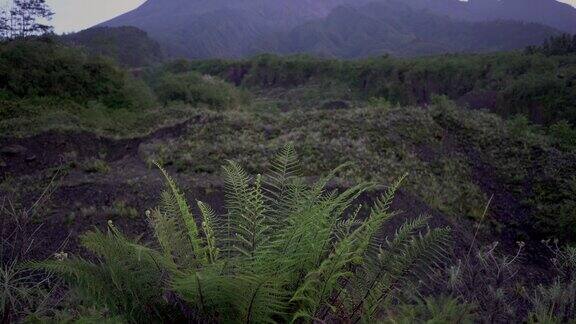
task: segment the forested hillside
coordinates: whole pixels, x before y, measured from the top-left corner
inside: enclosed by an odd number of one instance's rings
[[[135,26],[149,33],[152,38],[160,43],[167,55],[172,58],[240,58],[262,53],[275,53],[279,54],[304,53],[337,58],[360,58],[388,53],[398,56],[412,56],[456,52],[488,52],[515,49],[538,44],[548,37],[564,32],[574,32],[576,27],[570,18],[576,17],[576,10],[552,0],[541,0],[540,11],[526,12],[520,2],[512,0],[501,1],[488,1],[483,5],[477,5],[477,1],[463,2],[456,0],[419,1],[377,0],[352,1],[348,0],[247,1],[167,1],[149,0],[137,9],[102,24],[100,26]],[[555,16],[557,20],[540,19],[545,16]]]
[[[159,44],[153,40],[143,31],[134,27],[121,27],[115,28],[97,27],[75,33],[61,36],[60,39],[64,44],[80,47],[91,55],[110,57],[124,66],[129,67],[142,67],[160,63],[163,59],[163,54]]]
[[[475,53],[500,51],[516,49],[541,42],[548,37],[559,33],[554,29],[531,23],[521,23],[509,21],[487,22],[464,22],[448,19],[444,16],[437,16],[423,10],[414,10],[409,6],[400,1],[387,1],[380,3],[372,3],[359,7],[345,6],[336,8],[325,18],[314,20],[283,33],[263,37],[254,47],[252,53],[263,52],[285,54],[306,53],[324,57],[349,58],[364,58],[387,54],[400,57],[463,52]]]
[[[436,14],[449,16],[456,19],[470,21],[483,21],[506,20],[520,21],[536,23],[547,25],[565,32],[572,33],[576,33],[576,9],[568,4],[553,0],[470,0],[466,1],[452,0],[407,0],[406,3],[416,8],[424,8]]]
[[[324,60],[306,56],[280,57],[266,54],[249,60],[235,61],[217,60],[170,63],[168,68],[181,71],[191,70],[219,76],[238,85],[249,87],[318,87],[327,91],[333,87],[345,97],[356,100],[383,99],[393,104],[408,105],[429,105],[434,95],[445,95],[463,106],[475,109],[487,109],[506,118],[522,113],[535,123],[549,125],[562,120],[569,121],[573,126],[576,122],[575,108],[576,96],[576,56],[571,49],[571,38],[567,36],[549,40],[543,47],[528,48],[526,53],[518,52],[477,55],[446,55],[427,58],[397,59],[389,56],[357,61]],[[565,55],[552,55],[556,50]]]

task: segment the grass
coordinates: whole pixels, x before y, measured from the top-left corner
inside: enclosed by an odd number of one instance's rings
[[[497,229],[503,226],[522,228],[518,233],[520,240],[531,234],[541,238],[553,236],[570,240],[572,224],[576,220],[569,210],[574,204],[575,189],[573,183],[576,158],[572,150],[558,147],[555,140],[525,120],[517,119],[508,122],[489,112],[461,110],[445,98],[437,98],[435,103],[424,110],[418,107],[398,107],[377,100],[337,112],[306,108],[282,112],[277,110],[265,111],[258,102],[256,111],[250,105],[239,110],[227,111],[197,110],[204,123],[192,124],[188,133],[178,140],[156,141],[145,145],[142,150],[144,159],[161,161],[166,165],[173,165],[178,171],[188,174],[219,174],[217,160],[232,159],[244,164],[249,172],[253,173],[267,165],[267,157],[289,140],[294,142],[304,161],[303,174],[313,177],[342,163],[352,162],[353,166],[344,176],[354,181],[371,180],[388,183],[405,172],[409,174],[405,189],[434,208],[456,219],[479,219],[490,196],[506,197],[517,211],[530,210],[523,223],[517,223],[516,218],[502,219],[489,218],[489,222]],[[567,225],[560,228],[553,226],[559,222]],[[535,230],[532,234],[525,232],[529,228]],[[559,211],[560,217],[553,216]]]
[[[81,166],[82,170],[83,170],[88,173],[95,173],[106,174],[110,172],[110,168],[106,161],[105,161],[101,159],[95,159],[95,158],[83,162]]]
[[[453,215],[478,218],[486,201],[486,197],[472,181],[470,168],[461,152],[437,153],[437,157],[419,157],[420,150],[424,148],[434,151],[442,149],[442,129],[429,114],[417,108],[381,108],[365,107],[340,111],[336,114],[330,111],[310,110],[279,113],[252,112],[248,109],[241,111],[220,112],[202,111],[205,123],[192,125],[188,137],[178,141],[159,141],[148,145],[144,151],[148,160],[160,160],[166,165],[174,165],[180,172],[199,174],[218,174],[217,160],[232,159],[244,164],[251,173],[267,165],[267,157],[287,141],[293,141],[302,156],[304,163],[303,174],[313,177],[342,163],[353,162],[353,167],[344,176],[356,181],[371,180],[387,183],[405,173],[411,174],[405,187],[434,207]]]
[[[89,131],[100,135],[112,137],[131,137],[145,135],[155,130],[187,119],[193,109],[184,105],[174,105],[164,108],[151,108],[142,110],[126,109],[109,109],[94,103],[84,106],[65,101],[45,99],[38,99],[23,102],[13,109],[25,108],[23,110],[0,121],[0,132],[7,137],[25,137],[52,130],[69,131]]]

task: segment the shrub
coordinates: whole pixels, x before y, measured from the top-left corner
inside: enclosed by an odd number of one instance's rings
[[[158,208],[147,213],[157,241],[154,248],[128,239],[111,222],[106,233],[95,231],[82,235],[82,245],[96,255],[95,259],[71,258],[66,260],[45,262],[37,265],[61,275],[87,303],[129,321],[174,320],[259,323],[295,320],[313,321],[336,317],[352,321],[377,319],[390,306],[398,303],[403,288],[423,278],[429,268],[441,262],[450,232],[447,228],[427,229],[427,216],[406,221],[390,239],[383,239],[379,229],[395,214],[388,209],[401,180],[391,186],[370,208],[355,205],[356,198],[374,186],[369,183],[362,183],[341,192],[327,190],[326,186],[341,167],[309,186],[299,176],[297,157],[292,146],[286,146],[273,161],[269,175],[250,177],[236,162],[229,162],[224,168],[226,176],[226,213],[220,217],[205,203],[197,202],[201,223],[197,223],[183,194],[163,169],[167,185]]]
[[[128,73],[116,66],[110,59],[90,57],[81,51],[58,44],[48,39],[27,39],[7,42],[0,45],[0,90],[2,94],[2,98],[17,99],[40,97],[51,97],[70,100],[82,104],[92,101],[98,101],[110,108],[139,108],[151,106],[153,101],[150,91],[144,83],[131,77]]]
[[[576,318],[576,248],[572,247],[558,248],[556,245],[553,249],[555,256],[552,260],[553,266],[557,273],[555,280],[550,285],[539,285],[531,297],[533,308],[529,320],[530,323],[562,323],[573,322]]]
[[[160,101],[166,105],[170,102],[177,101],[183,102],[194,105],[204,104],[216,108],[229,108],[237,106],[246,101],[246,96],[242,91],[227,83],[215,77],[200,74],[195,72],[189,72],[180,74],[165,73],[155,82],[154,89]]]
[[[390,320],[386,323],[470,323],[474,323],[475,318],[474,313],[474,307],[468,304],[460,302],[458,299],[442,296],[438,297],[431,297],[420,300],[414,305],[410,304],[404,305],[400,308],[399,314],[390,314]]]
[[[566,121],[559,121],[549,127],[549,132],[554,142],[560,149],[567,150],[572,150],[576,148],[576,130]]]

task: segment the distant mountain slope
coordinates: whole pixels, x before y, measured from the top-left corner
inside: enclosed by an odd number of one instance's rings
[[[146,31],[161,43],[168,54],[174,57],[200,58],[217,57],[241,57],[247,54],[248,45],[252,44],[266,33],[288,30],[307,21],[328,15],[332,8],[349,0],[234,0],[148,0],[141,7],[102,24],[102,26],[134,26]]]
[[[426,11],[412,8],[399,1],[388,0],[357,8],[345,6],[334,9],[328,17],[307,23],[288,32],[272,35],[261,41],[261,45],[255,47],[255,51],[272,52],[285,54],[302,53],[310,53],[322,56],[346,58],[359,58],[389,53],[396,56],[406,56],[436,54],[448,52],[480,52],[510,50],[539,43],[544,39],[557,33],[555,29],[536,24],[506,21],[480,22],[475,23],[453,20],[442,16],[434,15]]]
[[[83,47],[89,54],[96,55],[101,55],[111,57],[121,64],[128,67],[139,67],[161,62],[163,58],[163,54],[159,43],[151,39],[146,32],[134,27],[120,27],[116,28],[106,27],[95,27],[76,33],[65,35],[60,38],[66,44]]]
[[[545,26],[520,22],[486,21],[495,18],[508,18],[505,14],[508,6],[518,5],[517,0],[485,0],[479,6],[476,0],[464,4],[458,0],[289,0],[149,0],[137,9],[102,24],[104,26],[134,26],[144,30],[161,44],[168,57],[203,58],[237,58],[264,52],[289,53],[310,53],[336,57],[353,58],[386,53],[405,56],[454,52],[506,50],[540,43],[546,38],[558,32]],[[553,0],[521,0],[542,3],[554,2],[551,10],[563,5]],[[496,8],[503,13],[490,16],[485,13],[486,8]],[[572,13],[566,10],[568,16]]]
[[[466,1],[454,0],[405,0],[405,3],[420,8],[425,8],[436,14],[445,15],[458,19],[473,21],[512,20],[530,22],[544,24],[568,33],[576,33],[576,8],[564,3],[554,0],[470,0]]]

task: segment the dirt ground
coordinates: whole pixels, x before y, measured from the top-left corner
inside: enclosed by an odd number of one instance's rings
[[[188,133],[190,123],[199,121],[187,121],[171,127],[163,128],[143,137],[127,139],[115,139],[102,137],[86,132],[59,132],[53,131],[26,138],[0,138],[0,182],[11,183],[19,194],[15,195],[5,188],[0,190],[0,201],[19,200],[18,205],[24,208],[33,204],[44,188],[38,184],[45,184],[54,178],[53,191],[35,218],[26,224],[26,232],[33,237],[38,248],[33,249],[32,257],[38,259],[47,258],[59,251],[83,253],[79,246],[79,235],[94,228],[105,229],[107,222],[111,220],[128,235],[135,237],[144,233],[143,241],[151,238],[144,211],[156,207],[164,183],[160,172],[145,162],[139,154],[141,146],[158,139],[176,139]],[[477,225],[463,219],[457,222],[427,205],[420,199],[401,189],[391,208],[400,214],[389,224],[382,235],[389,235],[403,220],[421,215],[430,215],[430,227],[448,226],[452,228],[455,259],[469,252]],[[168,166],[168,171],[177,181],[192,203],[198,200],[208,203],[218,212],[224,212],[223,180],[213,176],[178,173]],[[497,218],[512,214],[522,215],[523,211],[508,193],[498,191],[499,185],[492,171],[473,157],[478,152],[466,152],[479,163],[474,166],[474,176],[482,189],[495,193],[492,207]],[[505,248],[512,252],[515,246],[504,230],[496,237],[482,232],[479,238],[485,242],[501,240]],[[108,172],[90,172],[77,166],[94,159],[105,160]],[[530,264],[526,264],[525,276],[534,278],[539,277],[544,270],[538,258],[530,258]],[[3,233],[8,233],[17,225],[8,219],[3,219]],[[365,202],[374,198],[379,192],[374,192],[362,196],[359,202]],[[131,212],[109,208],[119,203]],[[20,190],[31,183],[36,183],[34,190]],[[72,158],[76,167],[69,167]],[[434,152],[422,152],[428,156]]]

